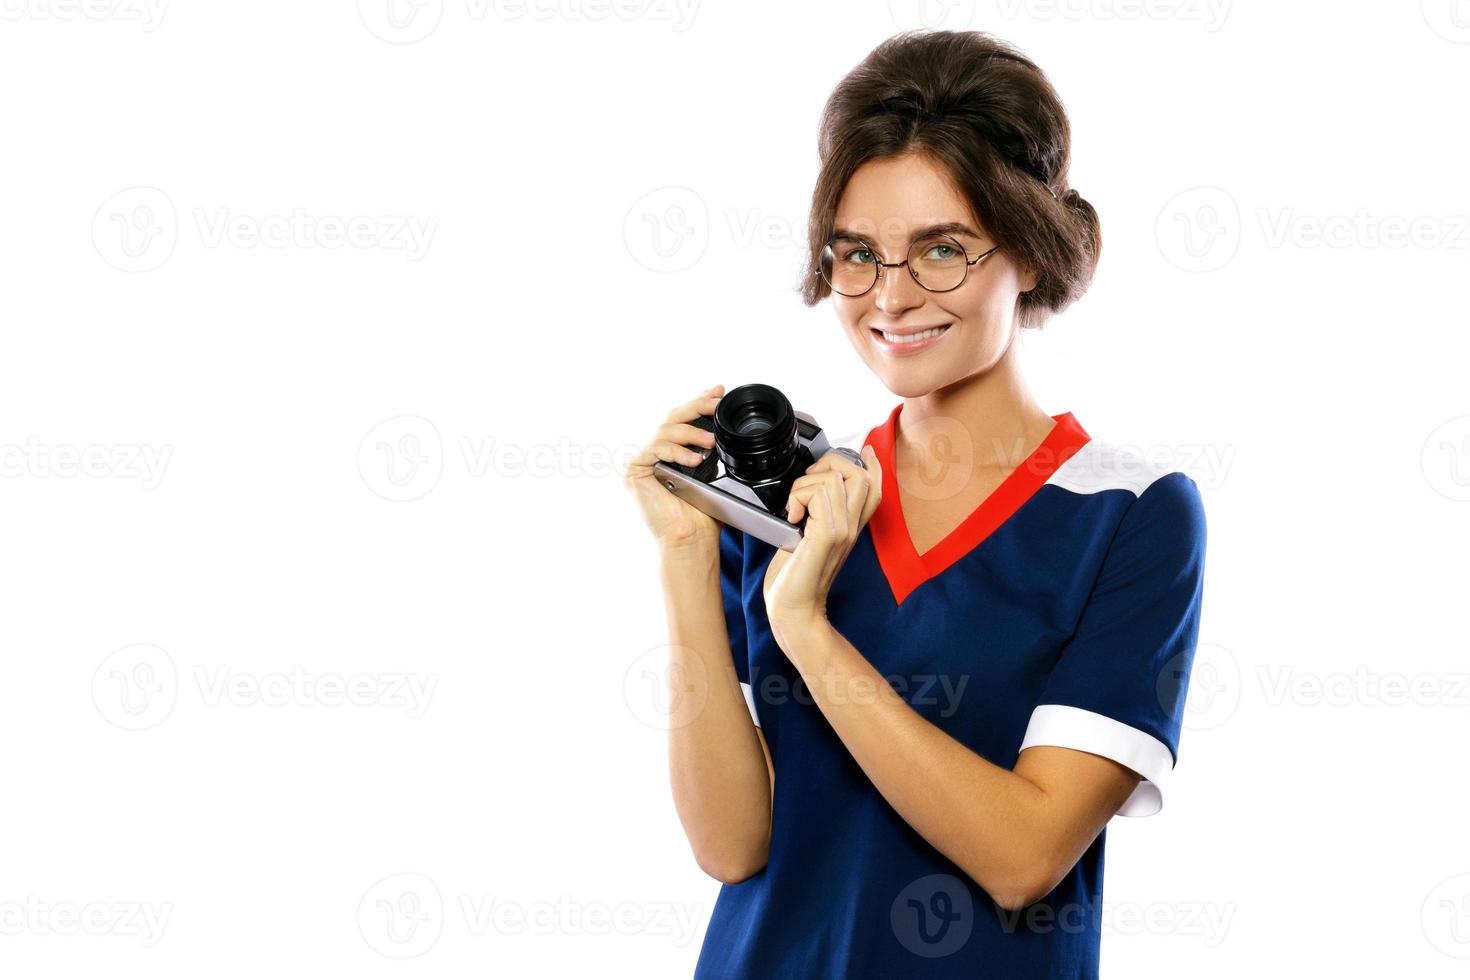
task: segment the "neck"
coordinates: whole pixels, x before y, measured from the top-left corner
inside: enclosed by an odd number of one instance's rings
[[[909,458],[923,458],[933,451],[924,433],[935,431],[924,422],[934,419],[945,419],[947,424],[957,423],[967,431],[973,448],[975,466],[1018,466],[1026,454],[1044,439],[1055,423],[1029,392],[1019,369],[1016,345],[1013,341],[998,361],[988,370],[922,396],[906,398],[900,415],[896,440]]]

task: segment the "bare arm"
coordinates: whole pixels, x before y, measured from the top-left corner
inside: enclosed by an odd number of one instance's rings
[[[670,775],[676,809],[699,866],[714,878],[731,883],[750,877],[766,865],[770,839],[773,772],[765,739],[752,720],[736,674],[724,616],[717,541],[690,548],[667,548],[661,551],[661,574],[666,604],[670,654],[669,673],[671,713],[668,752]]]
[[[749,877],[767,864],[774,774],[764,737],[752,721],[736,676],[725,617],[720,576],[720,524],[663,487],[653,471],[658,461],[693,464],[701,458],[690,446],[712,447],[713,434],[690,423],[715,411],[724,386],[715,385],[670,411],[644,448],[627,464],[624,483],[658,544],[670,644],[669,685],[670,704],[669,763],[675,806],[700,868],[722,881],[733,882]]]

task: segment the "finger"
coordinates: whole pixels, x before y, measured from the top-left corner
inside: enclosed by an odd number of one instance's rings
[[[793,483],[788,497],[788,521],[794,524],[800,521],[810,510],[806,505],[809,496],[807,492],[811,488],[820,484],[820,475],[809,473],[797,478]]]
[[[860,518],[860,525],[864,525],[869,522],[881,502],[883,481],[883,473],[881,464],[871,446],[864,445],[862,452],[866,461],[867,471],[869,475],[869,483]]]
[[[864,519],[864,510],[872,478],[866,469],[841,454],[829,452],[816,461],[807,471],[807,475],[830,473],[840,474],[844,482],[845,504],[848,525],[860,527]]]
[[[804,537],[826,540],[830,540],[834,535],[830,518],[831,508],[828,502],[830,493],[829,484],[819,480],[812,480],[799,486],[794,485],[787,513],[800,512],[792,524],[800,520],[800,515],[805,515],[807,519]]]
[[[629,462],[626,472],[627,479],[636,479],[651,474],[653,465],[659,460],[689,466],[697,465],[703,458],[700,454],[682,445],[667,441],[657,440],[647,445]]]
[[[665,422],[689,422],[703,415],[712,414],[723,392],[723,384],[711,387],[692,400],[681,405],[670,411],[666,418]]]
[[[848,535],[849,522],[849,512],[848,497],[852,485],[842,472],[834,469],[820,475],[828,492],[826,504],[832,509],[825,519],[830,523],[837,540],[845,541]]]
[[[806,469],[805,473],[815,473],[830,470],[836,470],[848,476],[863,472],[863,468],[842,453],[830,452],[825,453]]]
[[[831,471],[841,472],[846,482],[848,510],[851,521],[859,526],[866,521],[867,500],[873,480],[871,471],[840,453],[827,452],[806,470],[808,474]],[[869,458],[871,448],[865,445],[861,453],[866,462]]]
[[[715,446],[714,433],[685,422],[669,422],[663,424],[656,430],[653,441],[666,441],[687,446],[701,446],[708,448]]]
[[[818,484],[815,478],[811,476],[803,476],[794,481],[788,497],[787,510],[787,520],[793,524],[799,523],[803,517],[809,514],[809,503],[812,491]]]
[[[846,509],[844,482],[839,473],[830,471],[799,477],[793,484],[788,504],[788,521],[794,524],[800,521],[803,515],[808,515],[808,534],[814,522],[821,523],[824,533],[829,532],[835,538],[842,538],[847,532],[848,523]],[[814,501],[822,504],[825,509],[820,512],[814,508]]]
[[[871,476],[864,469],[854,466],[850,475],[846,475],[843,480],[846,508],[845,515],[847,526],[855,530],[861,527],[864,512],[871,485]]]
[[[798,524],[806,512],[804,501],[798,496],[796,486],[793,485],[792,491],[789,497],[787,507],[787,521],[792,524]]]

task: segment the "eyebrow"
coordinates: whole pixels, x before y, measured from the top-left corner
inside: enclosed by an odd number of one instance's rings
[[[910,241],[936,234],[963,234],[971,237],[983,239],[982,235],[964,223],[958,222],[947,222],[925,226],[917,230]],[[850,230],[836,227],[833,232],[834,237],[868,241],[864,236]]]

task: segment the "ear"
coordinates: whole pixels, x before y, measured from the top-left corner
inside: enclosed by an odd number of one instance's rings
[[[1021,287],[1021,292],[1026,293],[1036,288],[1039,282],[1039,276],[1027,263],[1020,263],[1018,271],[1018,276]]]

